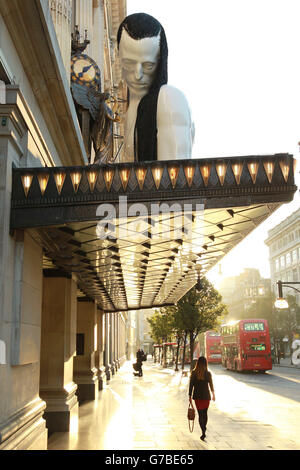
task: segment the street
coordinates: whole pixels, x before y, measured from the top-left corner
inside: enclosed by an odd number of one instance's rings
[[[217,397],[215,407],[219,411],[229,415],[234,423],[244,423],[248,425],[260,426],[258,436],[265,434],[266,440],[266,447],[283,449],[285,445],[280,439],[287,439],[289,448],[300,448],[299,426],[300,414],[300,370],[286,367],[273,366],[273,370],[264,374],[254,373],[242,373],[226,370],[220,365],[211,365],[210,368],[213,373]],[[268,444],[268,440],[276,430],[278,434],[278,444]]]
[[[131,362],[127,361],[100,394],[96,402],[83,402],[79,410],[79,425],[69,433],[54,433],[49,438],[48,449],[113,450],[215,450],[300,450],[299,424],[300,416],[300,371],[286,367],[274,366],[273,370],[263,374],[234,372],[225,370],[221,365],[210,365],[216,392],[216,401],[210,404],[206,443],[199,440],[200,432],[197,419],[193,433],[189,432],[187,419],[188,395],[187,391],[189,378],[171,369],[164,369],[159,365],[149,360],[144,364],[144,377],[133,377]]]

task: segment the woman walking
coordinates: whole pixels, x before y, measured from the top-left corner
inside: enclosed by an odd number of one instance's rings
[[[193,406],[192,398],[194,399],[197,410],[198,411],[200,427],[202,431],[201,440],[204,440],[206,436],[206,429],[208,418],[207,413],[211,398],[210,390],[211,392],[213,401],[215,401],[215,395],[211,373],[207,370],[207,362],[206,357],[202,356],[198,358],[196,365],[191,374],[189,388],[189,400],[191,405]]]

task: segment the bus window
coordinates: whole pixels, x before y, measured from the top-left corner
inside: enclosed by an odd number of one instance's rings
[[[244,331],[263,331],[265,330],[264,323],[262,322],[249,322],[245,323],[244,324]]]

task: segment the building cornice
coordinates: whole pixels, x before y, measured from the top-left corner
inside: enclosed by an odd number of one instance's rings
[[[290,228],[298,222],[299,222],[300,218],[300,209],[297,209],[297,210],[285,219],[279,224],[274,227],[268,231],[268,237],[265,241],[265,244],[269,246],[271,244],[277,239],[282,237],[286,231],[292,229]]]
[[[35,97],[40,108],[61,161],[61,165],[82,165],[88,162],[74,105],[68,83],[48,4],[47,0],[0,0],[0,12],[2,16],[13,41],[25,72],[31,85]]]

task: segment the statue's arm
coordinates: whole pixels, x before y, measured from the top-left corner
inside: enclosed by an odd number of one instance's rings
[[[183,93],[174,87],[167,85],[161,87],[158,98],[157,111],[157,160],[187,159],[191,158],[194,133],[194,126],[191,117],[190,109],[187,101]]]

